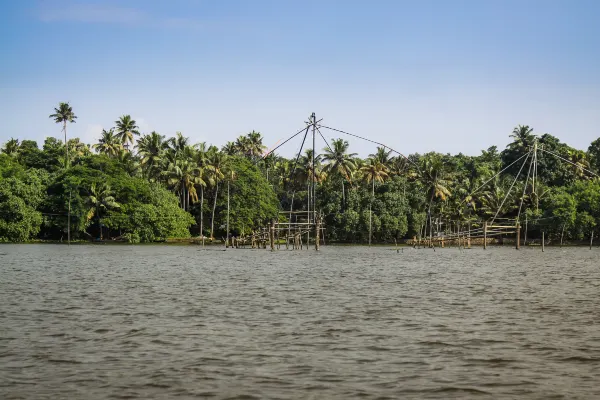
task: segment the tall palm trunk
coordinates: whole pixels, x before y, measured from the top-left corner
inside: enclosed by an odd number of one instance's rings
[[[344,207],[346,202],[345,199],[345,193],[344,180],[342,177],[342,195],[343,205]]]
[[[67,122],[66,119],[63,123],[63,129],[65,140],[66,157],[65,164],[65,165],[67,169],[69,165],[69,152],[67,140],[67,130],[66,125],[67,127]]]
[[[217,202],[218,192],[218,180],[216,181],[215,190],[215,195],[213,205],[211,220],[211,240],[214,240],[214,222],[216,206]]]
[[[65,149],[66,153],[65,168],[68,169],[69,165],[69,152],[67,140],[67,131],[66,126],[67,124],[66,119],[63,123],[63,128],[65,139]],[[71,228],[70,230],[71,214],[71,192],[69,192],[68,209],[67,233],[68,239],[68,243],[70,246],[70,236]]]
[[[372,237],[372,205],[374,197],[374,177],[372,180],[372,196],[369,207],[369,246],[371,245]]]
[[[204,194],[204,190],[202,184],[200,187],[201,194],[200,203],[200,234],[202,238],[204,237],[203,230],[203,210]]]

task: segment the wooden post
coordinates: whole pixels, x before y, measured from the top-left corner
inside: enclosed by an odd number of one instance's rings
[[[545,250],[545,233],[546,232],[542,231],[542,252],[546,251]]]
[[[590,241],[590,245],[589,247],[591,251],[592,248],[594,235],[594,231],[592,229]]]
[[[320,220],[318,217],[315,222],[315,250],[318,251],[320,250]]]
[[[471,224],[469,221],[468,234],[467,239],[467,243],[468,249],[471,249]]]
[[[483,243],[483,247],[485,251],[487,248],[487,221],[484,221],[483,226],[483,236],[484,234]]]
[[[273,219],[271,222],[269,238],[271,252],[275,250],[274,246],[275,232],[275,222]]]
[[[518,221],[516,224],[516,249],[519,250],[520,250],[520,224]]]

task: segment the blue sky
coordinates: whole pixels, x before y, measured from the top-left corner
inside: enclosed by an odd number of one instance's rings
[[[269,147],[300,129],[313,110],[327,125],[381,141],[404,153],[433,151],[474,154],[494,144],[502,148],[509,142],[508,136],[516,124],[529,124],[538,133],[550,133],[573,146],[584,149],[600,135],[600,1],[511,0],[363,0],[211,0],[96,0],[0,0],[0,114],[2,118],[0,144],[13,136],[41,141],[47,136],[60,136],[60,129],[48,118],[59,101],[69,101],[79,118],[69,129],[69,135],[93,143],[103,127],[108,129],[121,114],[132,114],[144,132],[154,130],[169,136],[179,130],[195,142],[204,141],[220,145],[254,129],[262,132]],[[370,144],[351,139],[351,148],[363,156],[375,149]],[[291,156],[299,142],[281,151]],[[339,135],[323,131],[329,138]]]

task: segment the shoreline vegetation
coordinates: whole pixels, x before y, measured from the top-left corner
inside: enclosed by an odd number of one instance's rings
[[[502,151],[493,145],[476,156],[431,153],[402,156],[379,146],[365,159],[350,151],[362,145],[340,138],[331,140],[313,159],[312,148],[291,159],[268,152],[260,132],[252,131],[219,148],[204,142],[193,143],[179,131],[171,138],[156,132],[142,132],[130,115],[123,115],[91,145],[68,137],[68,127],[78,119],[69,103],[60,103],[49,117],[58,125],[63,140],[48,136],[41,146],[35,141],[10,138],[0,148],[0,243],[142,243],[201,242],[200,235],[207,237],[206,244],[223,245],[228,226],[232,236],[248,236],[266,226],[274,218],[283,218],[279,211],[306,211],[312,181],[316,184],[316,209],[323,221],[325,243],[339,245],[366,244],[409,245],[414,238],[427,238],[433,232],[464,232],[481,226],[482,222],[493,218],[518,219],[526,241],[538,245],[544,236],[546,245],[587,246],[598,236],[600,221],[600,138],[593,141],[586,151],[572,148],[550,134],[535,135],[529,126],[518,125],[510,135],[513,141]],[[518,161],[526,157],[535,145],[543,149],[536,158],[534,181],[529,180]],[[496,241],[509,245],[515,238],[509,235]]]

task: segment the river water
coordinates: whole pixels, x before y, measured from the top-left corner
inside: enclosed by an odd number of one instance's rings
[[[0,245],[0,399],[214,398],[219,399],[345,399],[596,398],[600,396],[600,253],[599,249],[512,249],[430,250],[354,247],[323,247],[321,251],[220,250],[193,246],[117,246]]]

